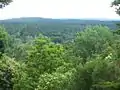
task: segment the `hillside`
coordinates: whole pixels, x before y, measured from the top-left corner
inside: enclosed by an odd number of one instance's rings
[[[49,37],[53,38],[53,40],[61,42],[68,40],[69,40],[73,39],[77,31],[78,32],[82,30],[84,30],[85,27],[90,25],[94,26],[95,25],[101,25],[106,26],[113,30],[117,29],[116,28],[116,23],[120,22],[119,21],[111,20],[103,20],[95,19],[97,20],[93,19],[94,20],[90,19],[56,19],[44,18],[32,17],[34,18],[30,17],[32,18],[17,18],[5,20],[1,20],[0,23],[2,26],[3,24],[9,34],[14,35],[18,34],[18,32],[21,36],[22,34],[22,39],[24,35],[25,36],[36,36],[40,33],[41,33]]]
[[[76,23],[83,24],[101,24],[110,23],[119,22],[120,20],[114,20],[110,19],[112,20],[102,19],[57,19],[47,18],[33,17],[25,17],[21,18],[16,18],[10,19],[0,20],[0,23],[39,23],[37,22],[42,23],[65,23],[63,24],[68,23],[66,24],[70,23],[74,24],[72,23],[78,24]]]

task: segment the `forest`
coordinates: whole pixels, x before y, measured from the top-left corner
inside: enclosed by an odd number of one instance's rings
[[[120,21],[98,21],[90,20],[89,22],[85,20],[60,20],[44,19],[28,18],[26,19],[15,19],[0,21],[1,25],[0,30],[0,53],[1,51],[0,58],[0,88],[3,90],[119,90],[120,88],[120,60],[119,62],[120,54],[120,37],[119,24],[115,25]]]
[[[0,20],[0,90],[120,90],[120,25],[120,21],[93,20],[67,19],[52,19],[33,17],[35,18],[20,18],[5,20]],[[4,7],[13,1],[11,0],[0,0],[0,9]],[[120,4],[120,0],[115,0],[112,4],[116,6]],[[118,8],[116,12],[120,15],[120,8]]]
[[[75,38],[77,32],[83,31],[87,26],[93,26],[97,25],[106,26],[110,28],[111,30],[115,30],[119,28],[115,25],[120,22],[118,21],[120,20],[103,20],[99,21],[101,20],[84,19],[54,19],[44,18],[32,17],[30,18],[17,18],[5,20],[2,20],[0,21],[0,25],[5,27],[6,31],[11,35],[14,35],[15,37],[19,37],[20,39],[25,41],[26,43],[28,36],[30,36],[35,37],[39,35],[39,33],[40,33],[52,39],[53,42],[62,43],[67,42]]]

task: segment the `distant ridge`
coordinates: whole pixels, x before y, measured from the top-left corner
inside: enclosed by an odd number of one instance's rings
[[[97,18],[99,19],[93,18],[94,19],[90,18],[75,19],[68,19],[70,18],[66,19],[68,18],[58,19],[48,18],[34,17],[22,17],[20,18],[14,18],[10,19],[0,20],[0,24],[7,23],[11,23],[15,24],[20,23],[40,23],[45,24],[49,23],[58,24],[62,23],[63,24],[87,24],[85,23],[92,24],[105,24],[107,22],[111,23],[116,22],[118,22],[116,23],[120,22],[120,20],[115,20],[105,19],[101,19]]]
[[[38,34],[40,32],[47,36],[51,34],[48,32],[52,32],[51,35],[55,33],[56,32],[60,32],[64,34],[63,32],[67,32],[65,31],[72,32],[69,34],[72,34],[74,36],[76,32],[78,32],[83,30],[87,27],[85,26],[93,26],[98,25],[107,26],[111,30],[115,30],[119,27],[116,26],[117,23],[120,23],[120,20],[116,20],[104,19],[98,19],[94,18],[94,19],[91,18],[87,19],[89,18],[75,19],[63,18],[57,19],[49,18],[33,17],[22,17],[20,18],[15,18],[3,20],[0,20],[0,25],[3,25],[5,27],[9,34],[10,33],[17,33],[20,31],[18,30],[23,30],[30,34],[30,35],[32,34],[33,36]],[[59,34],[58,35],[59,37]]]
[[[13,20],[29,20],[27,19],[32,20],[38,20],[42,19],[47,20],[90,20],[103,21],[120,21],[120,19],[115,19],[101,18],[50,18],[36,17],[22,17],[18,18],[13,18],[1,20],[0,21],[4,21],[8,20],[6,21]]]

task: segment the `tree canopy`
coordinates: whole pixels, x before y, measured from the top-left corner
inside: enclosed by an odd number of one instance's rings
[[[0,26],[0,53],[2,57],[0,57],[0,90],[120,90],[120,30],[112,31],[116,29],[111,29],[105,26],[108,26],[104,23],[101,25],[92,23],[91,26],[88,26],[88,21],[82,24],[85,28],[80,29],[80,22],[76,23],[72,23],[66,24],[66,22],[61,24],[57,22],[53,23],[48,22],[46,27],[44,20],[40,23],[32,23],[31,24],[29,20],[29,25],[22,22],[21,23],[11,22],[5,24],[0,22],[4,27]],[[0,0],[1,4],[4,6],[8,5],[12,0]],[[120,0],[116,0],[112,3],[115,7],[118,5]],[[106,22],[112,27],[113,22]],[[75,26],[79,25],[79,29]],[[73,37],[73,32],[75,34]]]

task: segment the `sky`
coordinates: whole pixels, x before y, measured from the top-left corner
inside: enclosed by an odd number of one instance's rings
[[[27,17],[35,17],[52,18],[76,18],[74,19],[81,18],[99,18],[116,19],[120,19],[120,15],[119,17],[115,12],[114,9],[110,7],[111,1],[113,0],[13,0],[13,2],[11,4],[0,10],[0,19],[8,19],[12,18]]]

